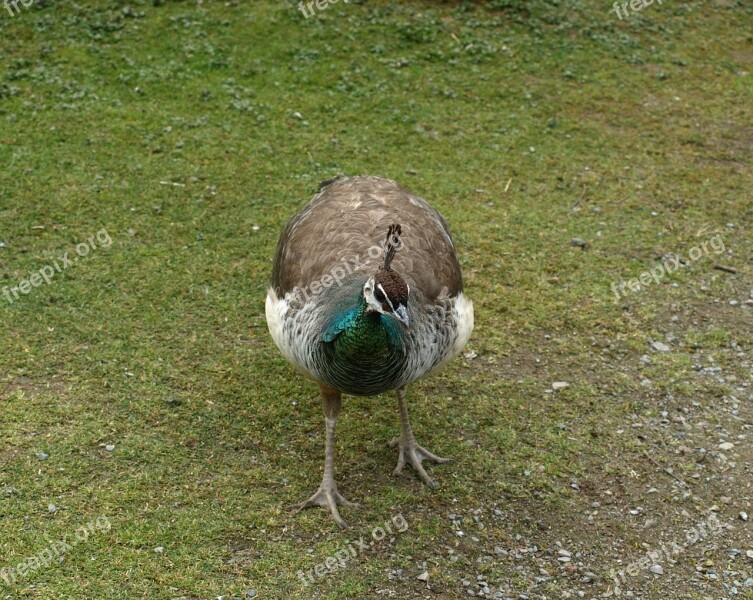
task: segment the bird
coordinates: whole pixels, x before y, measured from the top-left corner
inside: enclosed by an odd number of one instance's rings
[[[437,487],[421,463],[425,460],[439,464],[451,461],[434,454],[418,444],[409,421],[406,387],[434,372],[457,356],[470,338],[474,323],[473,302],[465,296],[461,268],[446,220],[429,203],[392,180],[374,176],[338,177],[321,183],[315,196],[286,223],[276,248],[265,308],[268,329],[279,351],[291,365],[318,384],[325,421],[325,463],[321,485],[310,498],[291,507],[296,512],[309,507],[325,507],[339,526],[347,527],[338,507],[355,508],[361,506],[346,499],[339,491],[334,475],[335,424],[342,406],[342,395],[372,396],[395,391],[402,433],[387,444],[398,449],[398,462],[392,474],[398,475],[407,463],[428,487]]]

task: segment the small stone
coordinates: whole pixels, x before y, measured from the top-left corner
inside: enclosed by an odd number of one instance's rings
[[[36,454],[36,456],[40,461],[44,461],[48,459],[49,457],[49,455],[43,452],[40,452]]]
[[[557,381],[559,382],[554,382],[552,385],[552,389],[556,391],[567,388],[570,384],[567,382],[561,381]]]
[[[53,513],[57,512],[57,508],[55,504],[51,503],[50,503],[48,507],[48,511],[51,513]]]
[[[751,559],[753,559],[753,550],[750,550],[746,551],[746,556]]]
[[[748,521],[748,515],[745,511],[741,511],[739,514],[739,518],[744,521]]]
[[[427,571],[422,572],[417,578],[420,581],[424,582],[428,581],[429,577],[429,575]]]
[[[588,243],[581,239],[582,238],[575,237],[571,240],[570,244],[573,246],[578,247],[584,250],[588,249]]]
[[[656,341],[652,342],[651,341],[650,347],[654,350],[658,352],[669,352],[671,349],[668,345],[661,342]]]
[[[256,597],[257,593],[255,590],[251,589],[249,589],[246,594],[246,595],[248,598],[252,598]]]
[[[725,442],[718,445],[720,450],[728,451],[733,449],[734,448],[734,444],[730,442]]]
[[[658,564],[650,567],[650,572],[657,575],[663,575],[663,568],[659,565]]]
[[[115,445],[111,444],[109,444],[105,446],[105,450],[109,452],[113,452],[115,449]]]
[[[154,548],[154,550],[155,553],[160,553],[160,554],[164,552],[164,547],[161,546]]]

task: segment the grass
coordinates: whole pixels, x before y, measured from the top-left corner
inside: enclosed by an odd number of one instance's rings
[[[562,572],[542,584],[494,555],[494,546],[515,547],[517,533],[545,547],[566,536],[601,489],[620,489],[626,507],[646,481],[667,477],[641,458],[659,430],[632,436],[635,420],[658,418],[660,397],[694,400],[711,411],[751,376],[748,359],[736,355],[750,348],[751,202],[753,138],[751,6],[744,2],[665,2],[618,20],[607,2],[354,2],[332,6],[305,20],[293,2],[38,2],[15,15],[0,13],[0,286],[13,286],[104,229],[113,241],[12,302],[0,295],[2,437],[0,469],[0,568],[16,565],[104,515],[112,526],[67,551],[64,560],[0,587],[2,598],[243,598],[251,588],[264,598],[306,598],[417,597],[428,592],[416,576],[427,569],[435,598],[465,595],[460,579],[482,573],[500,588],[559,596],[583,584]],[[322,418],[312,385],[292,373],[267,334],[263,306],[275,243],[285,222],[325,180],[339,174],[377,174],[396,179],[429,200],[445,215],[454,233],[478,323],[466,357],[409,391],[418,439],[457,463],[432,469],[442,489],[427,491],[411,473],[390,477],[396,455],[383,444],[398,428],[393,398],[348,398],[338,425],[336,473],[343,493],[366,507],[343,514],[354,528],[343,534],[321,510],[291,516],[284,508],[314,491],[322,464]],[[664,253],[683,254],[716,234],[724,238],[725,254],[704,257],[659,283],[616,301],[610,285],[648,271]],[[297,575],[401,513],[409,527],[363,553],[352,564],[304,588]],[[615,565],[606,548],[620,541],[625,563],[636,559],[637,535],[619,516],[605,514],[606,528],[580,537],[599,576]],[[656,592],[648,580],[645,598],[719,598],[721,578],[707,592],[689,585]],[[641,374],[638,358],[671,330],[677,341]],[[693,364],[722,365],[733,380],[698,379]],[[722,488],[695,489],[698,507],[715,505]],[[463,539],[452,530],[449,513],[463,515]],[[544,393],[558,379],[571,383],[565,391]],[[738,269],[735,275],[712,269],[718,262]],[[387,579],[388,569],[404,569],[405,576]],[[570,243],[575,236],[589,243],[586,251]],[[668,450],[655,461],[677,460]]]

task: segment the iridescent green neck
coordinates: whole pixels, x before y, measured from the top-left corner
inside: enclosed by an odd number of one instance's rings
[[[404,361],[404,344],[402,327],[396,319],[368,310],[368,306],[361,295],[355,306],[337,311],[320,339],[323,347],[323,367],[333,386],[349,393],[367,395],[384,391],[394,382]]]

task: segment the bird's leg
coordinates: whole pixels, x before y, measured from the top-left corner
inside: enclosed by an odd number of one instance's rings
[[[337,390],[320,384],[323,409],[325,417],[326,431],[325,464],[323,478],[319,489],[307,500],[292,507],[296,513],[305,508],[316,506],[328,508],[336,522],[343,527],[347,526],[339,513],[337,506],[341,505],[349,507],[358,507],[360,506],[347,500],[337,491],[337,485],[334,479],[334,437],[336,420],[341,408],[341,393]]]
[[[436,489],[437,485],[427,474],[421,463],[425,459],[437,463],[446,463],[452,459],[439,457],[418,445],[413,433],[409,422],[408,411],[404,388],[399,388],[397,393],[402,429],[400,439],[394,439],[388,443],[390,447],[399,446],[399,459],[393,475],[399,475],[406,463],[410,464],[426,485]]]

